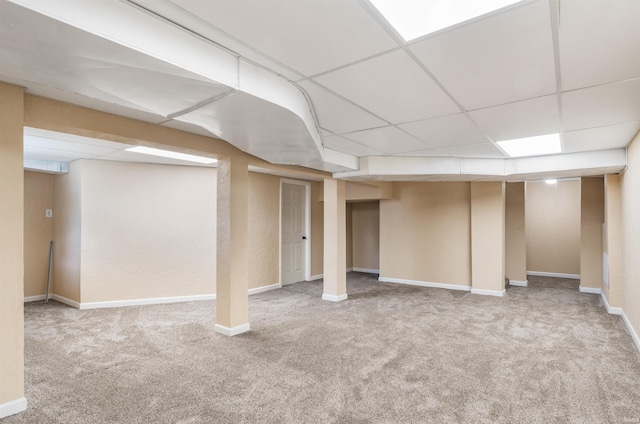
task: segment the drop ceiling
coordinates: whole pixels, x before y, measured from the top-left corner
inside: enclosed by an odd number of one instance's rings
[[[294,164],[333,171],[337,177],[360,179],[442,179],[448,163],[462,163],[455,179],[510,178],[494,169],[512,169],[521,178],[551,174],[591,175],[623,169],[618,159],[599,164],[592,158],[621,158],[619,153],[605,153],[625,148],[640,129],[640,0],[531,0],[406,43],[388,25],[366,0],[153,0],[81,2],[77,1],[0,0],[0,80],[25,86],[28,92],[175,128],[221,138],[250,153],[274,163]],[[564,154],[527,161],[526,173],[496,145],[497,141],[555,133],[560,132]],[[60,146],[40,141],[33,152],[44,155],[46,149]],[[444,166],[413,166],[436,161]],[[405,165],[402,177],[396,173],[400,163]],[[82,16],[93,8],[91,19]],[[119,21],[122,28],[111,29]]]

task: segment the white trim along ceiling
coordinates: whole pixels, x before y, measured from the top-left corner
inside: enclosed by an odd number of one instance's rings
[[[620,173],[626,165],[626,147],[640,129],[640,0],[525,0],[406,43],[367,0],[0,0],[0,80],[26,87],[28,93],[225,140],[244,151],[272,163],[296,165],[332,172],[335,177],[356,180],[448,181],[453,180],[520,180]],[[548,134],[560,134],[561,153],[512,159],[497,142]],[[46,144],[32,151],[25,149],[25,159],[46,161]],[[117,158],[119,146],[95,146],[96,152]]]

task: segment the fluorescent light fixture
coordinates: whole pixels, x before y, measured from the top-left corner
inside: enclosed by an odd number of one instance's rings
[[[368,0],[401,36],[407,42],[428,34],[478,17],[522,1],[523,0]]]
[[[212,164],[217,162],[216,159],[194,155],[170,151],[142,146],[136,146],[125,150],[128,151],[138,153],[169,158],[205,164]]]
[[[553,185],[557,183],[557,180],[555,179],[549,179],[545,180],[545,183],[551,185]]]
[[[537,156],[562,153],[560,138],[558,133],[556,133],[539,136],[500,141],[496,143],[511,157]]]

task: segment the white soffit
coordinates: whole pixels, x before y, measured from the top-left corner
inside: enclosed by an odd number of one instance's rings
[[[384,127],[347,134],[343,137],[356,141],[361,144],[368,146],[378,151],[388,154],[396,154],[420,150],[431,147],[393,126]]]
[[[307,76],[316,74],[368,57],[397,46],[393,39],[386,33],[356,1],[302,1],[218,0],[211,6],[212,2],[196,0],[171,0],[176,4],[261,51],[269,56]]]
[[[560,126],[556,94],[479,110],[469,112],[470,116],[487,135],[494,141],[507,140],[560,132]]]
[[[443,157],[468,158],[505,158],[505,155],[492,143],[485,142],[477,144],[459,146],[438,148],[429,150],[406,153],[403,155],[410,156],[420,156]]]
[[[562,80],[563,89],[567,90],[640,77],[640,1],[632,0],[587,1],[583,0],[561,0],[559,33]]]
[[[397,50],[338,70],[315,78],[317,82],[342,95],[391,123],[401,123],[458,113],[459,109],[451,100],[419,66],[403,50]]]
[[[534,1],[442,33],[413,44],[409,47],[452,95],[468,110],[501,104],[554,93],[556,88],[554,57],[551,30],[549,5],[548,1]]]
[[[566,131],[611,125],[640,120],[640,78],[636,79],[567,92],[562,94],[563,116],[564,130]]]
[[[358,143],[340,136],[329,136],[324,138],[324,146],[332,149],[359,157],[381,155],[384,153],[368,146]]]
[[[397,126],[432,147],[447,147],[485,143],[488,141],[487,139],[469,119],[463,114],[456,114],[447,116],[418,121],[400,125]]]
[[[576,152],[622,148],[626,147],[640,130],[640,120],[638,121],[625,123],[616,125],[564,132],[564,152],[569,153]]]
[[[313,104],[320,126],[327,129],[336,134],[341,134],[366,129],[388,125],[388,123],[352,103],[337,96],[313,82],[307,81],[298,83],[309,95]]]

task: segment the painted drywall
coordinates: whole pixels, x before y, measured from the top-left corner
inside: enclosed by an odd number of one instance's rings
[[[581,181],[581,239],[580,262],[580,287],[600,289],[603,281],[602,275],[602,255],[603,251],[602,238],[602,227],[604,220],[604,177],[583,177]]]
[[[25,171],[24,178],[24,297],[45,295],[49,260],[49,253],[50,243],[53,239],[53,228],[54,217],[46,217],[45,211],[49,209],[53,210],[54,192],[54,183],[55,175],[46,173]]]
[[[345,194],[346,184],[344,180],[324,179],[324,237],[325,243],[324,248],[323,299],[337,301],[346,299],[346,198]]]
[[[279,234],[280,207],[279,203],[280,195],[280,178],[272,175],[256,173],[249,173],[249,194],[248,253],[250,260],[248,266],[248,283],[249,289],[276,284],[278,284]]]
[[[322,199],[324,197],[323,192],[323,182],[312,181],[311,184],[311,272],[310,272],[312,279],[323,274],[324,225],[324,207]]]
[[[393,200],[380,200],[380,277],[465,286],[471,286],[470,193],[470,182],[427,183],[397,182],[393,184]]]
[[[212,168],[186,167],[137,163],[101,161],[81,161],[82,196],[81,253],[82,302],[97,302],[119,300],[212,294],[215,290],[216,226],[216,170]]]
[[[80,161],[69,163],[69,173],[56,176],[54,180],[54,245],[53,278],[51,292],[75,302],[81,302],[81,226],[82,222],[81,201],[81,176],[84,163]]]
[[[623,231],[621,240],[622,250],[623,277],[621,288],[622,299],[620,305],[628,321],[634,329],[636,336],[640,336],[640,264],[638,260],[638,252],[640,252],[640,230],[638,226],[638,220],[640,216],[640,132],[628,148],[627,154],[628,160],[628,169],[621,177],[621,191],[622,195],[621,220]],[[635,339],[640,350],[640,340]]]
[[[526,244],[525,209],[525,182],[506,183],[505,204],[505,272],[507,277],[511,280],[522,282],[527,281],[526,268]]]
[[[0,297],[0,417],[23,410],[26,406],[24,395],[24,334],[23,289],[24,267],[23,263],[24,193],[23,149],[23,110],[24,92],[22,88],[0,83],[0,286],[2,290]],[[14,401],[15,408],[8,411],[6,404]]]
[[[525,214],[527,265],[527,271],[580,275],[580,197],[581,193],[579,180],[560,180],[555,184],[547,184],[543,182],[526,182]]]
[[[471,182],[471,235],[472,291],[482,294],[501,295],[505,287],[505,191],[504,182]]]
[[[346,242],[346,269],[352,269],[354,265],[353,264],[353,227],[352,204],[347,202],[345,209],[346,209],[346,222],[345,226]]]
[[[366,202],[358,202],[350,204],[352,221],[351,229],[352,247],[352,259],[353,267],[357,269],[379,270],[380,228],[380,201],[368,201]]]

